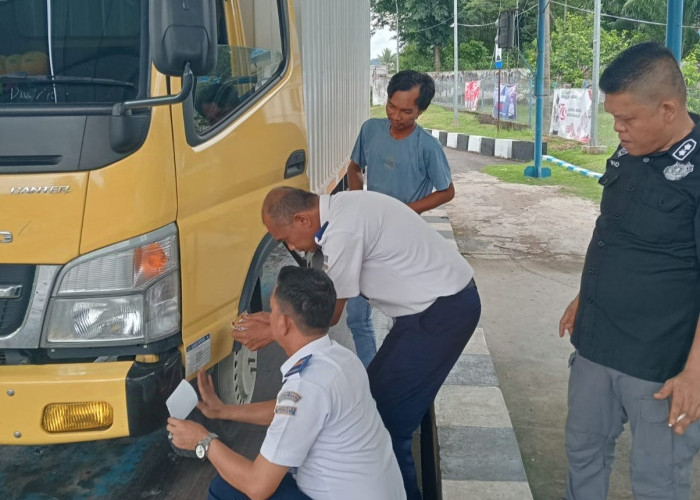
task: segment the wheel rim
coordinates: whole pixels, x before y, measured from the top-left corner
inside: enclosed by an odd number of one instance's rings
[[[232,353],[221,361],[217,367],[217,386],[219,396],[226,404],[245,404],[250,402],[254,391],[257,372],[257,352],[251,351],[245,347],[241,346],[239,350]]]

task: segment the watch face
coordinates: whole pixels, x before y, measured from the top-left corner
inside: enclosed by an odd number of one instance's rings
[[[196,456],[201,459],[205,458],[206,453],[206,449],[205,448],[202,444],[198,444],[195,449]]]

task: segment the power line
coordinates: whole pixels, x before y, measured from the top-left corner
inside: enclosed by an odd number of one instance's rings
[[[493,26],[497,26],[498,22],[499,21],[493,21],[495,22],[491,22],[482,24],[466,24],[458,23],[458,26],[465,27],[475,28],[480,27]]]
[[[440,26],[446,24],[446,23],[451,21],[451,19],[449,19],[442,22],[436,24],[430,27],[419,30],[413,31],[410,32],[413,33],[418,33],[432,29],[438,26]]]

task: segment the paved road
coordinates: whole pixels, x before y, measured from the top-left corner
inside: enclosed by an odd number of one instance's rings
[[[598,211],[596,203],[560,193],[558,187],[505,184],[481,172],[484,157],[447,149],[456,187],[456,199],[446,206],[460,250],[474,267],[483,305],[481,322],[518,441],[534,500],[560,500],[564,490],[566,474],[566,458],[564,450],[564,426],[567,410],[568,358],[573,349],[567,339],[558,338],[558,322],[565,307],[577,293],[583,260]],[[629,432],[625,431],[618,442],[618,452],[611,479],[609,500],[633,499],[628,473],[630,442]],[[694,475],[696,486],[692,500],[700,500],[700,464],[696,461]]]
[[[559,317],[569,300],[576,294],[583,257],[597,211],[595,203],[560,194],[557,188],[504,184],[478,171],[485,165],[505,161],[447,149],[458,196],[446,207],[461,251],[475,268],[484,307],[481,321],[518,440],[535,500],[560,500],[564,485],[566,462],[564,452],[563,431],[566,408],[567,361],[571,344],[555,335]],[[175,456],[169,449],[163,430],[142,438],[49,447],[0,447],[0,498],[9,500],[70,499],[163,499],[182,500],[202,497],[213,472],[209,464]],[[284,353],[272,345],[260,353],[258,382],[255,399],[265,399],[275,395],[279,382],[279,367]],[[632,499],[627,474],[630,436],[625,432],[618,445],[619,455],[612,474],[610,500]],[[255,456],[265,431],[256,427],[230,424],[226,438],[235,449],[250,457]],[[352,345],[347,332],[337,328],[333,334],[342,344]],[[700,470],[696,464],[695,477],[700,479]],[[693,500],[700,500],[700,492],[696,492]]]
[[[205,497],[208,484],[216,472],[208,462],[178,456],[172,452],[164,428],[144,437],[65,445],[20,447],[0,446],[0,500],[98,500],[148,499],[187,500]],[[280,366],[287,355],[276,345],[270,345],[259,352],[257,381],[253,399],[258,401],[274,398],[281,384]],[[265,434],[265,429],[257,426],[227,422],[223,425],[209,422],[206,426],[216,432],[235,450],[252,459],[256,456]],[[266,270],[263,279],[263,293],[269,297],[276,277],[276,269],[285,264],[293,264],[292,259],[283,251]],[[342,317],[339,326],[332,328],[331,336],[348,348],[353,348],[351,336],[344,326],[345,321]],[[378,316],[375,320],[378,333],[386,329],[385,320]]]

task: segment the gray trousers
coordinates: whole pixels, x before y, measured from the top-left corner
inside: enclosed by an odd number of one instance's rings
[[[565,500],[606,500],[617,438],[622,433],[624,424],[629,422],[632,435],[632,448],[630,458],[630,470],[632,489],[636,500],[688,500],[690,496],[690,484],[693,458],[700,447],[700,421],[691,424],[682,436],[677,436],[668,426],[669,400],[654,400],[653,396],[664,384],[642,380],[589,361],[576,352],[571,355],[568,403],[569,409],[566,425],[566,451],[569,468]]]

